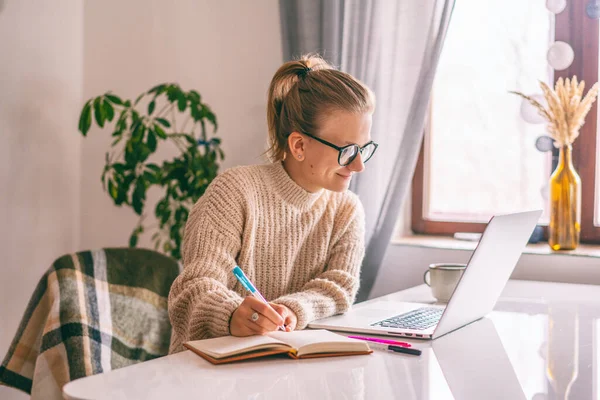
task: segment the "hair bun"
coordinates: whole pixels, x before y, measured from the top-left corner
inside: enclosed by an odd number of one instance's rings
[[[297,73],[298,77],[303,78],[309,73],[314,70],[310,67],[306,66]]]

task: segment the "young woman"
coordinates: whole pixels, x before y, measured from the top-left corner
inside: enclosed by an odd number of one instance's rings
[[[183,250],[184,270],[172,286],[169,297],[169,313],[173,329],[171,352],[182,351],[184,341],[229,335],[242,336],[261,334],[276,330],[283,324],[288,331],[305,328],[309,322],[346,311],[353,303],[359,284],[360,265],[364,254],[364,213],[359,199],[347,189],[354,173],[361,173],[378,146],[370,138],[372,115],[375,106],[374,96],[366,86],[348,74],[336,70],[319,56],[306,56],[280,66],[270,84],[267,111],[270,147],[269,152],[270,164],[231,168],[217,177],[194,207],[187,222]],[[270,302],[270,306],[250,296],[231,272],[236,265],[240,266],[264,297]]]

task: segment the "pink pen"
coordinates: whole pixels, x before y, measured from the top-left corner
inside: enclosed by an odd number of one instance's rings
[[[412,347],[410,343],[405,342],[401,342],[393,340],[384,339],[367,337],[357,336],[348,336],[348,338],[350,338],[378,343],[399,346],[404,347],[408,347],[406,348]]]

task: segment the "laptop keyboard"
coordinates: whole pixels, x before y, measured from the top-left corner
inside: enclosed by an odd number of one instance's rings
[[[422,330],[428,329],[438,323],[443,313],[444,309],[429,307],[424,307],[409,312],[374,323],[372,326],[401,329]]]

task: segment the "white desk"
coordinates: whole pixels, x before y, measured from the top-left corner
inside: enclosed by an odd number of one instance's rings
[[[188,351],[71,382],[63,388],[66,399],[277,399],[521,399],[564,399],[564,390],[570,390],[569,399],[600,399],[600,286],[510,281],[504,291],[495,311],[487,318],[431,342],[413,340],[415,346],[424,349],[421,357],[377,351],[370,355],[310,360],[266,359],[219,366],[214,366]],[[383,297],[382,299],[427,302],[433,301],[426,286],[419,286]]]

